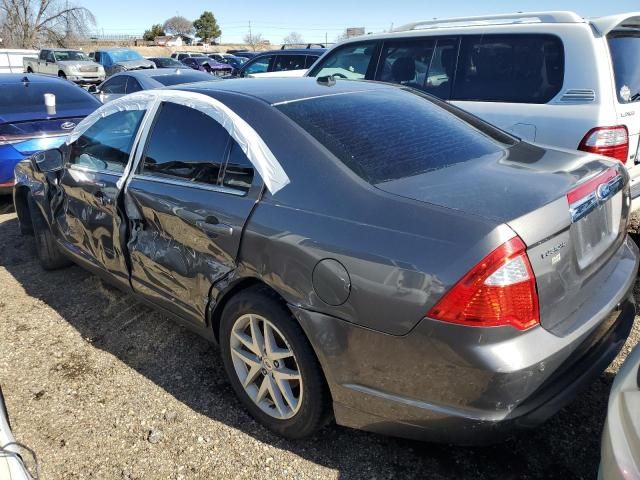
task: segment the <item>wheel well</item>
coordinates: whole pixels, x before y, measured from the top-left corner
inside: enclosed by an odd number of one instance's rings
[[[64,71],[60,70],[58,73],[58,76],[65,76],[66,78],[66,75]]]
[[[268,294],[285,304],[287,303],[282,296],[272,288],[262,281],[256,278],[245,278],[240,280],[227,291],[222,294],[222,298],[216,303],[211,314],[210,323],[217,342],[219,339],[219,332],[221,317],[225,307],[229,300],[237,294],[250,288],[254,288],[258,287],[264,290]]]
[[[32,67],[28,66],[30,67],[27,67],[27,73],[33,73],[33,71]]]
[[[28,203],[28,196],[30,193],[29,188],[23,186],[17,188],[14,194],[14,206],[19,220],[21,231],[25,233],[33,233],[31,218]]]

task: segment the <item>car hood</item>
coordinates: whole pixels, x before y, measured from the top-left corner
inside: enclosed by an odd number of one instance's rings
[[[119,65],[127,70],[132,70],[146,68],[155,68],[155,65],[152,61],[144,59],[136,60],[122,61],[116,62],[115,65]]]
[[[68,61],[58,61],[57,64],[62,66],[69,67],[83,67],[87,66],[102,67],[97,63],[95,62],[90,60],[86,61],[76,61],[70,60]]]
[[[390,193],[506,223],[561,198],[584,178],[592,176],[612,165],[606,159],[593,155],[565,150],[549,149],[523,142],[519,142],[501,152],[454,164],[448,167],[409,177],[377,184],[377,188]]]

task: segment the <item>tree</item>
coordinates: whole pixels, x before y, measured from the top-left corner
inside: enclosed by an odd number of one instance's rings
[[[303,38],[301,34],[296,31],[292,32],[283,39],[283,43],[287,45],[300,45],[305,43]]]
[[[44,43],[65,46],[76,36],[85,35],[89,25],[95,25],[95,19],[92,13],[86,8],[77,6],[70,2],[61,0],[0,0],[0,36],[3,40],[3,47],[26,48],[37,48]]]
[[[151,29],[145,31],[143,35],[143,39],[146,41],[154,41],[156,37],[161,36],[165,36],[165,33],[161,24],[155,24],[153,25],[152,25]]]
[[[194,32],[193,23],[184,17],[180,16],[174,16],[165,21],[163,27],[164,31],[171,35],[182,36],[189,36]]]
[[[214,40],[220,37],[222,33],[212,12],[208,11],[204,11],[200,17],[192,23],[198,37],[202,39],[206,44],[208,40]]]
[[[264,41],[263,37],[261,33],[254,33],[248,32],[243,38],[244,42],[248,45],[255,51],[260,45],[264,43]]]

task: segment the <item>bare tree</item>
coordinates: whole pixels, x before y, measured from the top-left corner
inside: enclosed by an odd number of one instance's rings
[[[265,42],[261,33],[256,33],[248,32],[243,38],[244,42],[251,47],[254,51]]]
[[[300,45],[305,43],[304,39],[300,33],[293,31],[295,32],[292,32],[283,39],[283,43],[287,45]]]
[[[165,32],[169,34],[174,35],[188,36],[194,33],[195,30],[192,22],[186,18],[181,16],[174,16],[165,21],[163,28]]]
[[[64,46],[75,37],[87,33],[89,25],[95,25],[95,18],[89,10],[65,0],[0,0],[0,36],[3,40],[3,46],[7,47],[28,48],[36,48],[45,43],[54,44]]]

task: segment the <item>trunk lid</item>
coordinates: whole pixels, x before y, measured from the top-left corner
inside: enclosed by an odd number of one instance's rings
[[[390,193],[488,218],[508,225],[524,240],[537,282],[542,327],[562,336],[576,328],[587,319],[573,315],[585,302],[584,293],[598,274],[610,267],[608,263],[625,237],[629,206],[628,176],[621,163],[590,155],[543,148],[531,144],[519,143],[508,149],[506,155],[491,154],[471,161],[455,164],[439,170],[378,184],[376,187]]]

